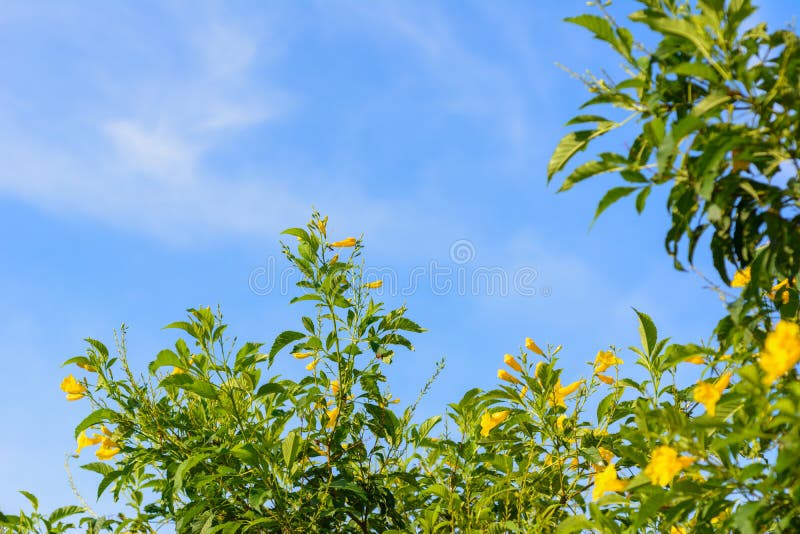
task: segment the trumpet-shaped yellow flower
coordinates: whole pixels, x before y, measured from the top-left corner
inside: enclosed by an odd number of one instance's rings
[[[349,237],[349,238],[331,243],[330,244],[331,247],[346,248],[355,246],[357,240],[353,237]]]
[[[513,356],[509,354],[504,354],[504,363],[513,369],[518,372],[522,372],[522,368],[520,364]]]
[[[339,258],[339,254],[335,254],[329,261],[329,264],[333,264],[337,263]]]
[[[481,437],[487,437],[490,431],[508,418],[510,414],[509,410],[494,412],[495,413],[486,412],[482,415],[480,423],[481,427]]]
[[[499,379],[513,383],[519,384],[520,382],[518,379],[513,376],[503,369],[498,369],[497,376]]]
[[[326,426],[326,428],[331,429],[335,427],[340,411],[339,407],[334,408],[326,412],[328,419]]]
[[[615,382],[614,378],[611,377],[606,375],[601,374],[597,374],[598,379],[603,382],[607,384],[611,385]]]
[[[76,363],[77,366],[89,372],[95,372],[97,371],[95,367],[87,363],[79,362],[81,363]]]
[[[653,484],[664,486],[668,485],[679,472],[692,464],[696,459],[689,456],[679,456],[677,451],[671,447],[667,446],[658,446],[652,453],[650,462],[644,471],[645,475],[650,479]]]
[[[789,302],[790,295],[788,290],[790,286],[788,278],[783,280],[783,281],[773,286],[771,291],[768,295],[774,302],[779,295],[780,295],[782,303],[785,304]]]
[[[331,380],[330,385],[331,389],[335,396],[338,393],[340,389],[340,384],[338,380]]]
[[[670,534],[688,534],[688,532],[685,527],[681,526],[674,526],[674,525],[670,527]]]
[[[305,368],[309,371],[313,371],[319,362],[319,359],[315,359],[308,363]]]
[[[730,381],[731,373],[725,373],[713,384],[706,382],[700,381],[695,388],[693,394],[695,401],[701,403],[705,408],[709,416],[715,416],[716,405],[720,398],[723,392],[727,387]]]
[[[83,448],[101,443],[104,440],[104,436],[101,434],[95,434],[90,438],[85,430],[79,436],[77,440],[77,448],[74,454],[79,454]]]
[[[519,394],[520,399],[524,399],[528,391],[528,387],[527,386],[523,386],[523,387]]]
[[[617,474],[615,464],[611,463],[596,474],[592,496],[593,500],[597,500],[603,495],[608,492],[617,492],[624,491],[627,486],[627,481],[619,480]]]
[[[557,417],[556,422],[556,427],[559,431],[563,431],[564,429],[564,423],[566,419],[567,418],[565,414],[562,414]]]
[[[603,373],[610,367],[624,363],[623,360],[619,359],[612,351],[602,351],[602,350],[597,353],[594,363],[596,373]]]
[[[706,363],[705,360],[702,355],[698,354],[690,357],[684,360],[686,363],[690,363],[698,365],[702,365]]]
[[[296,359],[304,359],[310,357],[314,353],[310,352],[296,352],[291,355]]]
[[[541,356],[544,356],[544,353],[540,347],[530,338],[526,336],[525,341],[525,345],[527,349]]]
[[[174,367],[172,373],[171,371],[171,375],[185,374],[186,370],[179,367]]]
[[[800,358],[800,328],[796,323],[780,320],[776,326],[774,331],[769,334],[765,340],[764,349],[758,360],[759,365],[765,374],[762,382],[766,385],[770,385],[795,366]]]
[[[751,278],[751,270],[750,266],[736,272],[731,283],[731,287],[744,287],[750,282]]]
[[[60,389],[66,393],[66,399],[69,401],[73,401],[78,400],[84,397],[87,389],[84,385],[78,382],[72,374],[70,374],[61,381]]]
[[[583,378],[566,386],[562,386],[560,379],[557,382],[552,394],[552,398],[550,400],[551,405],[557,406],[566,407],[565,398],[573,393],[584,383]]]
[[[108,460],[120,452],[120,448],[114,441],[107,437],[103,438],[101,446],[98,449],[95,454],[99,460]]]
[[[365,284],[365,287],[372,289],[376,289],[382,287],[384,281],[380,280],[375,280],[377,281],[370,282]]]

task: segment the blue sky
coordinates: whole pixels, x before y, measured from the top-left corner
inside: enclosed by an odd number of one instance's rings
[[[632,305],[652,315],[662,332],[681,342],[707,338],[723,307],[697,276],[674,272],[662,244],[666,221],[663,192],[653,194],[646,214],[637,217],[630,202],[620,202],[587,231],[598,198],[616,178],[608,177],[561,195],[545,184],[546,161],[584,95],[583,87],[556,66],[556,61],[580,72],[590,67],[618,65],[607,48],[561,19],[585,11],[584,1],[508,2],[303,2],[175,3],[4,2],[0,10],[0,288],[0,357],[4,371],[0,410],[5,438],[0,443],[0,509],[13,512],[24,502],[17,489],[38,493],[45,508],[74,502],[63,466],[65,454],[75,448],[71,429],[87,413],[81,403],[67,403],[58,387],[64,359],[83,353],[85,336],[113,343],[112,330],[128,323],[130,360],[140,369],[176,336],[160,327],[182,317],[187,307],[219,304],[239,339],[270,342],[278,332],[297,325],[301,310],[278,287],[264,291],[265,273],[281,274],[279,231],[305,223],[313,206],[330,216],[329,231],[334,238],[365,234],[367,264],[392,270],[405,290],[412,272],[425,272],[414,290],[386,296],[391,305],[408,304],[409,315],[431,331],[415,338],[416,352],[399,354],[389,372],[394,394],[410,401],[443,355],[449,364],[422,407],[424,415],[438,413],[472,386],[492,387],[503,353],[517,351],[525,336],[565,347],[561,359],[572,379],[601,347],[634,345],[638,339]],[[526,294],[432,289],[429,274],[433,265],[472,277],[481,268],[529,275]],[[800,5],[790,0],[764,0],[759,17],[778,27],[800,13]],[[273,370],[288,376],[300,376],[302,366],[283,357]],[[92,502],[94,475],[75,474],[79,489]],[[458,263],[450,256],[455,243],[469,252],[469,261]],[[614,7],[621,16],[633,5],[625,0]]]

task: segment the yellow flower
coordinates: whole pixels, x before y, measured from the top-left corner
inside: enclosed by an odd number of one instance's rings
[[[596,373],[602,373],[606,371],[609,367],[624,363],[621,359],[617,358],[613,352],[609,351],[599,351],[596,356],[594,364]]]
[[[725,373],[713,385],[707,382],[700,381],[695,388],[693,393],[695,401],[701,403],[705,408],[709,416],[715,416],[716,406],[723,392],[730,382],[731,373]]]
[[[566,415],[562,414],[557,417],[556,422],[556,427],[559,431],[563,431],[564,427],[564,422],[566,419]]]
[[[539,355],[544,356],[544,352],[542,350],[531,338],[527,337],[525,339],[525,345],[527,349]]]
[[[306,370],[311,371],[313,371],[319,362],[319,360],[317,359],[315,359],[305,366]]]
[[[304,359],[309,357],[313,354],[310,352],[296,352],[291,355],[296,359]]]
[[[338,406],[326,412],[328,419],[328,423],[326,424],[326,428],[330,429],[334,428],[339,415],[340,410]]]
[[[357,240],[353,237],[350,237],[343,240],[330,243],[330,247],[337,247],[341,248],[352,247],[356,244]]]
[[[597,374],[598,379],[605,383],[610,385],[614,383],[615,379],[607,375]]]
[[[497,376],[499,379],[518,384],[521,382],[516,378],[503,369],[498,369]]]
[[[380,280],[375,280],[377,281],[370,282],[365,284],[365,287],[372,289],[376,289],[382,287],[384,281]]]
[[[652,453],[650,462],[644,471],[645,475],[650,479],[653,484],[664,486],[670,484],[672,480],[680,471],[693,463],[695,458],[688,456],[678,456],[678,452],[674,449],[668,446],[658,446]]]
[[[671,526],[670,529],[670,534],[688,534],[688,533],[685,527],[681,526]]]
[[[66,393],[66,399],[69,401],[73,401],[78,400],[84,397],[87,389],[84,385],[78,382],[72,374],[70,374],[61,381],[60,389]]]
[[[98,444],[104,440],[104,436],[100,434],[96,434],[92,437],[88,436],[85,431],[77,438],[77,444],[78,446],[74,454],[80,454],[81,450],[86,447]]]
[[[328,216],[323,217],[325,218],[315,221],[315,223],[321,234],[324,236],[326,235],[326,227],[328,220]]]
[[[96,368],[93,366],[87,363],[86,363],[81,362],[76,364],[78,367],[83,369],[89,372],[96,372]]]
[[[627,486],[627,482],[618,479],[615,464],[611,463],[604,469],[597,473],[592,494],[592,499],[596,500],[607,492],[617,492],[624,491]]]
[[[518,361],[510,354],[504,354],[504,363],[513,369],[518,372],[522,372],[522,368]]]
[[[603,460],[607,463],[610,463],[614,455],[614,453],[608,449],[607,449],[603,447],[598,447],[598,452]]]
[[[744,269],[736,272],[731,283],[731,287],[744,287],[750,282],[751,278],[751,269],[749,266]]]
[[[700,365],[706,364],[705,360],[702,355],[698,354],[690,357],[683,361],[687,362],[685,363],[690,363]]]
[[[398,398],[394,398],[391,402],[393,404],[398,404],[402,401]]]
[[[524,386],[520,392],[519,395],[520,399],[523,399],[526,395],[528,391],[528,387],[526,386]]]
[[[539,373],[541,368],[544,364],[544,362],[540,362],[542,361],[538,362],[537,363],[534,370],[534,377],[538,379],[539,377]]]
[[[338,394],[338,393],[340,389],[340,384],[338,380],[331,380],[330,385],[331,389],[334,394]]]
[[[487,437],[490,431],[508,418],[510,414],[510,410],[505,410],[492,413],[486,412],[482,415],[480,423],[481,427],[481,437]]]
[[[174,367],[172,372],[171,375],[175,375],[182,374],[186,372],[184,369],[178,367]]]
[[[120,452],[119,446],[113,441],[109,437],[104,437],[101,445],[96,452],[96,455],[99,460],[108,460]]]
[[[788,278],[783,280],[783,281],[773,286],[771,292],[767,295],[774,301],[779,294],[782,302],[784,304],[788,303],[790,296],[788,289],[790,287]]]
[[[575,391],[583,384],[584,380],[582,379],[566,386],[562,387],[560,379],[557,382],[550,400],[550,404],[565,407],[564,399]]]
[[[769,334],[765,340],[764,349],[758,360],[759,365],[765,373],[763,380],[764,385],[770,385],[781,376],[794,367],[800,358],[800,328],[796,323],[780,320],[776,326],[774,331]]]
[[[329,261],[329,264],[334,264],[338,261],[339,257],[339,254],[335,254]]]

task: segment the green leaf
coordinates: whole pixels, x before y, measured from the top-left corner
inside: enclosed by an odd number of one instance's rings
[[[565,21],[584,27],[593,33],[597,39],[605,41],[613,45],[617,42],[617,38],[610,23],[604,18],[595,15],[583,14],[578,16],[564,18]]]
[[[557,531],[557,534],[569,534],[586,530],[593,531],[595,530],[593,523],[584,515],[567,516],[560,521]]]
[[[195,466],[202,461],[207,458],[207,454],[196,454],[189,457],[180,464],[176,470],[173,479],[173,490],[175,494],[179,493],[183,487],[184,478],[186,473],[190,471]]]
[[[218,398],[218,392],[216,387],[212,384],[208,382],[199,380],[190,383],[178,385],[183,389],[194,393],[202,397],[213,400]]]
[[[292,431],[287,434],[282,443],[282,449],[284,464],[287,469],[291,469],[293,463],[296,458],[300,448],[301,439],[296,432]]]
[[[20,489],[19,493],[20,493],[28,499],[31,503],[33,507],[34,511],[38,510],[39,503],[37,497],[31,493]]]
[[[114,470],[114,469],[110,464],[102,462],[90,462],[92,463],[85,464],[79,467],[85,470],[94,472],[105,476],[106,475]]]
[[[186,365],[172,350],[164,349],[158,353],[155,360],[150,363],[148,367],[151,374],[155,374],[158,369],[165,366],[174,366],[182,368]]]
[[[285,331],[277,336],[270,350],[269,354],[270,358],[274,358],[277,353],[287,345],[298,340],[305,338],[306,334],[294,331]]]
[[[641,214],[645,207],[646,201],[651,191],[651,187],[649,186],[640,190],[639,194],[637,196],[635,201],[637,212]]]
[[[564,181],[559,189],[559,193],[571,189],[577,183],[593,176],[600,174],[611,172],[616,172],[625,169],[625,165],[620,165],[614,161],[602,160],[594,160],[585,163],[577,167]]]
[[[303,241],[308,242],[309,240],[309,236],[305,229],[298,228],[289,228],[280,233],[286,235],[291,235],[300,239]]]
[[[634,308],[634,310],[638,317],[639,321],[639,332],[642,345],[648,355],[652,356],[653,349],[655,348],[657,341],[657,329],[651,318],[646,314]]]
[[[48,520],[51,522],[55,522],[70,516],[82,513],[86,511],[83,507],[77,506],[71,505],[73,506],[66,506],[60,507],[55,510],[49,515]]]
[[[76,427],[74,433],[75,439],[77,439],[81,432],[92,426],[105,422],[114,422],[118,414],[113,410],[105,408],[101,408],[94,411],[80,422]]]
[[[589,141],[596,135],[599,130],[578,130],[567,134],[561,140],[557,146],[548,163],[548,182],[552,180],[553,176],[564,167],[573,156],[587,147]]]
[[[626,187],[616,187],[609,190],[600,201],[594,216],[593,222],[611,205],[626,196],[639,189],[635,187]]]

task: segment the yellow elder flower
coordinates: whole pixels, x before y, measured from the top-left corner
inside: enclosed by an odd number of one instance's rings
[[[339,254],[335,254],[329,261],[329,264],[334,264],[338,261],[339,257]]]
[[[521,382],[516,378],[503,369],[498,369],[497,376],[499,379],[518,384]]]
[[[685,359],[684,362],[700,365],[706,364],[705,360],[702,355],[698,354]]]
[[[583,384],[584,380],[582,379],[562,387],[560,379],[557,382],[550,400],[551,405],[566,407],[564,400],[566,397],[573,393]]]
[[[695,401],[701,403],[705,408],[709,416],[715,416],[716,406],[723,392],[730,382],[731,373],[725,373],[713,384],[704,381],[700,381],[695,388],[693,393]]]
[[[332,430],[335,426],[340,412],[339,406],[334,408],[326,412],[328,418],[328,422],[325,427]]]
[[[306,370],[311,371],[313,371],[319,362],[319,360],[317,359],[315,359],[305,366]]]
[[[331,380],[330,385],[331,389],[334,394],[338,394],[338,393],[340,389],[340,384],[338,380]]]
[[[618,479],[615,464],[611,463],[604,469],[597,473],[592,494],[592,499],[596,500],[607,492],[615,492],[624,491],[627,486],[627,482]]]
[[[744,269],[736,272],[731,283],[731,287],[744,287],[750,282],[751,278],[751,269],[749,266]]]
[[[763,380],[764,385],[770,385],[781,376],[794,367],[800,358],[800,328],[796,323],[780,320],[776,326],[774,331],[769,334],[765,340],[764,349],[758,360],[759,365],[765,373]]]
[[[650,462],[644,471],[645,474],[653,484],[664,486],[668,485],[679,472],[693,463],[695,458],[688,456],[679,456],[676,450],[668,446],[658,446],[652,453]]]
[[[356,244],[356,238],[350,237],[343,240],[330,243],[330,247],[337,247],[341,248],[352,247]]]
[[[612,385],[614,382],[614,378],[611,377],[606,375],[598,374],[597,375],[598,379],[607,384]]]
[[[504,363],[513,369],[518,372],[522,372],[522,368],[518,361],[510,354],[504,354]]]
[[[602,373],[606,371],[609,367],[624,363],[621,359],[617,358],[613,352],[609,351],[602,351],[602,350],[597,353],[594,364],[596,373]]]
[[[70,374],[61,381],[60,389],[66,393],[66,399],[69,401],[73,401],[78,400],[84,397],[87,389],[84,385],[78,382],[72,374]]]
[[[309,357],[313,354],[310,352],[296,352],[291,355],[296,359],[304,359]]]
[[[542,350],[531,338],[527,337],[525,339],[525,345],[527,349],[539,355],[544,356],[544,352]]]
[[[92,437],[88,436],[85,431],[77,438],[77,448],[74,454],[80,454],[81,450],[86,447],[98,444],[104,440],[104,436],[100,434],[96,434]]]
[[[113,441],[109,438],[105,437],[103,440],[101,445],[96,452],[96,455],[99,460],[108,460],[120,452],[119,446]]]
[[[526,386],[524,386],[520,392],[519,395],[520,399],[523,399],[526,395],[528,391],[528,387]]]
[[[603,460],[607,463],[610,463],[614,455],[614,453],[608,449],[607,449],[603,447],[598,447],[598,452]]]
[[[376,289],[382,287],[384,281],[380,280],[375,280],[377,281],[370,282],[365,284],[365,287],[372,289]]]
[[[179,367],[174,367],[172,372],[171,375],[185,374],[186,370]]]
[[[671,526],[670,529],[670,534],[688,534],[688,532],[685,527],[681,526]]]
[[[482,415],[480,423],[481,427],[481,437],[487,437],[490,431],[508,418],[510,414],[510,410],[505,410],[492,413],[486,412]]]

